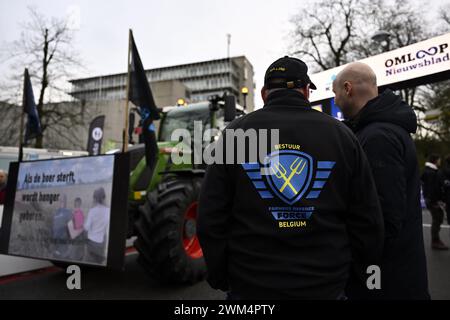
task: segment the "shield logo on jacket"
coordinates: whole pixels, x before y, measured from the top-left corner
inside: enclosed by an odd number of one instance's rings
[[[280,151],[276,151],[268,155],[265,160],[266,172],[266,178],[269,185],[273,192],[281,199],[285,202],[291,205],[301,199],[309,187],[312,179],[313,164],[313,160],[311,156],[302,152],[294,150],[282,150]]]

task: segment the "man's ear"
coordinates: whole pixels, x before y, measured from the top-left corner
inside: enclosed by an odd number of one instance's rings
[[[304,94],[306,99],[309,100],[310,96],[310,86],[308,83],[304,90]]]
[[[351,82],[347,81],[345,81],[344,84],[344,89],[346,94],[350,96],[352,93],[352,86]]]
[[[264,103],[266,103],[267,98],[267,94],[268,90],[267,90],[264,85],[261,90],[261,96]]]
[[[307,100],[309,100],[310,94],[310,89],[308,84],[306,87],[297,88],[296,90],[302,94]]]

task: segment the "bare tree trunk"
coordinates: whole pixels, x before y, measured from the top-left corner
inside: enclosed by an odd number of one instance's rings
[[[45,29],[44,37],[43,56],[42,64],[43,70],[43,74],[41,82],[41,87],[39,99],[37,107],[38,114],[41,119],[43,112],[44,97],[45,91],[48,85],[48,76],[47,72],[48,62],[48,29]],[[36,138],[35,147],[36,148],[42,148],[43,146],[43,134]],[[44,127],[42,127],[42,134],[44,130]]]
[[[24,65],[28,66],[33,86],[40,92],[36,96],[36,109],[40,120],[42,136],[30,141],[30,145],[40,148],[45,147],[48,142],[48,135],[58,130],[62,132],[64,128],[71,128],[75,126],[84,125],[83,110],[72,110],[62,109],[50,103],[47,90],[51,90],[52,99],[61,100],[66,99],[65,81],[71,74],[72,70],[82,67],[78,52],[72,48],[75,30],[70,28],[70,17],[48,19],[33,7],[29,7],[29,16],[23,26],[24,29],[19,40],[11,42],[11,60],[9,64],[12,70]],[[16,69],[11,78],[14,83],[9,84],[11,92],[5,94],[4,85],[0,89],[1,95],[16,95],[16,104],[20,104],[20,93],[16,92],[22,82],[22,78]],[[1,140],[7,139],[4,134]],[[72,131],[66,130],[67,134]],[[65,137],[70,137],[69,133]]]

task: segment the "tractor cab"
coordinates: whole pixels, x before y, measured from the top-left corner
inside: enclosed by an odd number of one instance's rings
[[[209,129],[214,128],[220,130],[224,129],[227,123],[244,114],[244,109],[239,105],[233,104],[233,101],[228,102],[219,100],[218,96],[214,96],[208,101],[190,104],[185,106],[167,107],[163,109],[163,115],[160,123],[158,141],[171,141],[172,133],[177,129],[185,129],[190,132],[191,138],[194,134],[194,127],[195,121],[199,122],[201,121],[203,132]],[[235,97],[231,97],[230,101]]]

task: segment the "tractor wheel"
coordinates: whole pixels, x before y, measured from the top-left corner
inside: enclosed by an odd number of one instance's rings
[[[204,279],[206,274],[206,267],[196,231],[196,227],[198,200],[202,178],[173,177],[169,180],[167,179],[160,184],[155,192],[149,194],[145,205],[141,207],[141,214],[135,225],[136,237],[135,246],[139,253],[138,261],[149,273],[165,282],[174,283],[195,283]]]

